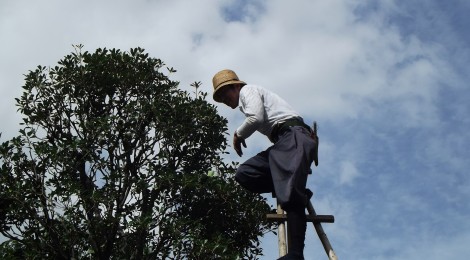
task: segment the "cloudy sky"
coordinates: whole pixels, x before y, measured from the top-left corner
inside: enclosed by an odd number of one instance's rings
[[[314,119],[319,123],[320,147],[320,164],[309,178],[308,185],[315,193],[313,202],[318,214],[334,214],[336,223],[323,225],[339,259],[460,259],[470,254],[470,162],[469,158],[470,134],[470,91],[470,37],[469,22],[470,2],[465,0],[394,1],[342,0],[216,0],[184,1],[136,0],[132,1],[0,0],[0,116],[2,139],[8,139],[17,134],[21,117],[16,111],[14,98],[20,96],[25,74],[39,65],[54,66],[60,58],[74,51],[72,44],[83,44],[85,50],[92,52],[98,47],[115,48],[123,50],[139,46],[179,71],[172,76],[186,89],[193,81],[201,81],[205,92],[212,92],[211,78],[218,70],[230,68],[236,71],[242,80],[269,88],[283,97],[311,123]],[[256,134],[247,140],[248,148],[241,159],[232,153],[226,160],[243,161],[270,145],[263,136]],[[313,228],[309,225],[305,259],[327,259]],[[277,255],[277,239],[273,234],[262,239],[265,255],[262,259],[275,259]],[[243,121],[243,114],[220,105],[220,112],[229,119],[230,133]]]

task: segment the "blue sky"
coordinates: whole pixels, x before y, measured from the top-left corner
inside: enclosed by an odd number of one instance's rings
[[[60,58],[73,51],[72,44],[84,44],[86,50],[93,51],[99,47],[127,49],[140,46],[179,71],[174,75],[184,89],[195,81],[202,81],[204,91],[212,92],[211,78],[219,69],[230,68],[236,71],[242,80],[269,88],[281,95],[311,123],[314,119],[319,123],[320,145],[320,164],[309,178],[308,185],[315,193],[313,201],[318,214],[335,214],[336,224],[323,224],[339,259],[445,259],[460,258],[470,254],[470,189],[469,130],[470,35],[469,22],[470,2],[462,0],[395,1],[391,0],[377,1],[304,0],[238,1],[227,0],[175,1],[144,0],[130,1],[71,1],[49,0],[44,1],[2,0],[0,4],[0,115],[2,140],[16,135],[21,116],[16,113],[14,98],[20,96],[23,74],[39,65],[55,65]],[[238,158],[231,149],[227,159],[242,162],[270,144],[262,135],[255,134],[248,141],[244,157]],[[327,259],[311,226],[309,226],[305,259]],[[220,106],[220,113],[230,119],[229,129],[232,133],[244,118],[239,111]],[[275,259],[277,255],[277,238],[270,234],[262,240],[266,256],[260,259]]]

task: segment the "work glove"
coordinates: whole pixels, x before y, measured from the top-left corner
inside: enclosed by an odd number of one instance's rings
[[[245,141],[245,140],[239,137],[238,136],[236,132],[234,134],[233,141],[233,145],[236,152],[240,157],[243,155],[241,146],[242,144],[244,148],[247,148]]]

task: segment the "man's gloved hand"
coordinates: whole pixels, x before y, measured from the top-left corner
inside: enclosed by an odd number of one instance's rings
[[[236,152],[240,157],[243,155],[241,145],[241,143],[244,147],[245,148],[247,147],[244,139],[243,139],[239,137],[238,136],[236,132],[234,134],[233,141],[233,145]]]

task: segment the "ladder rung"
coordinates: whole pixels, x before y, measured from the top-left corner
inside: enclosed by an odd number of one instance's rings
[[[332,215],[315,215],[317,216],[310,215],[306,215],[307,222],[322,223],[334,223],[334,216]],[[266,216],[268,220],[269,221],[278,222],[287,221],[287,215],[285,214],[267,214]]]

